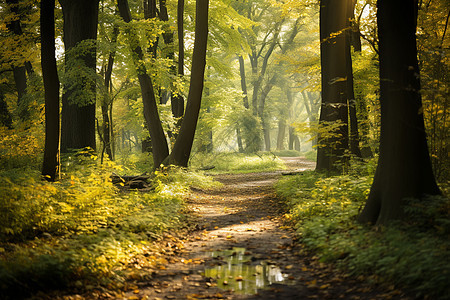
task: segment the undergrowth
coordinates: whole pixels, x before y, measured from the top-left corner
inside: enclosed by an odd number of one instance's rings
[[[124,172],[122,168],[109,161],[99,164],[97,156],[84,152],[65,160],[62,179],[54,184],[41,180],[38,170],[24,168],[7,170],[0,172],[0,233],[0,299],[20,299],[38,291],[45,291],[69,287],[74,288],[107,283],[114,278],[119,282],[123,280],[127,265],[138,256],[142,256],[149,265],[155,265],[159,263],[160,258],[143,256],[153,247],[153,242],[167,232],[186,226],[185,206],[182,199],[189,186],[204,188],[214,184],[212,179],[201,174],[173,168],[156,172],[151,180],[153,192],[123,191],[113,185],[110,178],[111,174]]]
[[[327,178],[315,172],[305,172],[301,175],[285,178],[277,183],[277,194],[287,202],[290,212],[286,217],[294,223],[298,234],[307,249],[317,254],[321,261],[334,263],[355,275],[362,275],[378,283],[394,284],[409,291],[419,298],[427,296],[431,299],[449,299],[450,291],[448,284],[450,277],[450,265],[447,260],[450,255],[450,205],[447,197],[430,197],[422,201],[411,199],[406,202],[407,217],[401,222],[392,223],[390,226],[373,228],[359,224],[356,219],[366,200],[369,192],[373,175],[373,167],[370,163],[364,166],[360,165],[350,170],[349,174]]]
[[[206,154],[196,153],[191,160],[191,167],[195,169],[212,167],[214,168],[207,172],[216,173],[242,173],[265,172],[278,170],[286,168],[282,160],[272,153],[257,153],[253,154],[235,153],[224,153]]]

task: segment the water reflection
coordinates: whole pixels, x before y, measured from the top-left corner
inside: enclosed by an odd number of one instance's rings
[[[237,293],[244,294],[256,294],[258,289],[262,289],[267,287],[273,283],[285,281],[287,275],[283,274],[280,269],[274,265],[268,264],[264,262],[252,263],[252,256],[247,253],[245,248],[235,248],[223,251],[215,251],[211,252],[211,256],[215,258],[216,265],[205,269],[205,276],[215,278],[219,288],[233,290]]]

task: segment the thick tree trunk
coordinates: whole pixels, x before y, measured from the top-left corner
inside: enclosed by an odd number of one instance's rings
[[[402,201],[407,198],[421,198],[426,194],[436,195],[440,193],[432,171],[425,132],[421,97],[415,31],[416,33],[417,1],[385,0],[378,0],[378,24],[380,63],[380,86],[381,120],[380,154],[379,161],[371,190],[365,207],[359,217],[359,221],[379,224],[385,224],[392,220],[401,218],[403,214]]]
[[[346,37],[344,31],[348,25],[347,16],[347,0],[321,0],[320,5],[320,25],[322,84],[322,104],[320,116],[320,124],[329,124],[340,120],[341,124],[339,129],[334,132],[335,136],[328,138],[322,138],[319,134],[319,142],[321,145],[318,149],[316,170],[321,171],[336,171],[336,162],[342,162],[346,149],[348,149],[348,118],[347,93]]]
[[[83,78],[73,78],[69,80],[71,85],[69,88],[65,86],[62,101],[61,142],[61,151],[66,152],[70,149],[78,149],[88,147],[96,150],[95,126],[96,90],[95,84],[87,77]],[[96,73],[96,46],[95,41],[97,37],[98,13],[99,0],[59,0],[62,7],[64,19],[64,34],[65,56],[66,68],[76,68],[72,65],[75,60],[81,61],[91,72]],[[90,100],[80,103],[76,94],[88,89]],[[81,43],[89,40],[92,41],[89,45],[82,45],[80,49],[72,49]]]
[[[45,95],[45,141],[44,156],[42,174],[48,181],[54,181],[57,177],[59,166],[59,143],[60,133],[59,104],[59,89],[60,85],[57,70],[55,40],[55,23],[54,16],[55,0],[41,0],[41,7],[40,21],[41,33],[41,61]]]
[[[169,159],[170,164],[187,167],[192,147],[200,109],[204,82],[204,76],[206,61],[206,57],[208,30],[208,14],[209,0],[196,0],[196,16],[195,35],[194,48],[192,62],[190,86],[189,91],[185,116],[184,116],[179,135],[175,143],[173,150]]]
[[[130,46],[135,55],[133,55],[134,63],[136,67],[139,81],[141,89],[144,108],[144,116],[149,131],[152,144],[153,158],[155,168],[159,167],[162,162],[168,157],[169,153],[167,141],[162,127],[157,107],[155,96],[151,79],[147,73],[146,67],[143,62],[143,53],[135,32],[132,29],[128,30]],[[131,14],[129,9],[127,0],[118,0],[118,6],[120,14],[124,21],[127,23],[131,22]]]

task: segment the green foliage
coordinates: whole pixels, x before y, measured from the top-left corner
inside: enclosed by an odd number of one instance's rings
[[[95,103],[96,86],[101,83],[101,78],[96,73],[95,64],[87,65],[87,59],[96,57],[96,52],[97,44],[96,40],[84,40],[65,52],[66,61],[61,73],[60,79],[61,83],[69,93],[68,103],[72,105],[75,104],[81,107]]]
[[[446,299],[449,292],[448,283],[450,272],[450,266],[444,263],[450,254],[449,231],[449,202],[447,198],[434,197],[420,201],[416,200],[408,200],[405,207],[407,215],[404,221],[393,224],[388,227],[369,228],[357,223],[356,218],[365,202],[370,188],[374,170],[375,162],[369,162],[368,166],[361,165],[351,171],[346,175],[326,178],[313,172],[306,172],[298,176],[282,179],[277,185],[277,192],[288,204],[291,213],[286,216],[295,224],[297,232],[308,249],[315,252],[322,261],[333,262],[355,275],[363,275],[374,281],[390,284],[395,284],[412,292],[418,297],[428,296],[434,299]]]
[[[43,139],[41,138],[44,134],[42,125],[35,125],[30,128],[25,130],[21,128],[17,129],[8,129],[4,127],[0,127],[0,169],[6,170],[7,169],[33,167],[40,167],[41,161],[41,150],[43,146]]]
[[[430,153],[435,176],[439,182],[445,182],[450,176],[450,156],[448,156],[450,124],[448,121],[448,105],[450,81],[449,73],[450,69],[450,61],[445,51],[449,48],[450,42],[448,35],[448,1],[434,1],[425,5],[421,5],[418,17],[418,27],[419,29],[417,38],[419,63],[421,75],[421,92],[423,105],[423,109]]]
[[[297,157],[302,156],[302,152],[294,150],[276,150],[271,152],[273,153],[273,154],[279,157]]]
[[[312,150],[307,152],[306,151],[303,155],[309,160],[312,161],[316,161],[317,159],[317,152],[316,150]]]
[[[191,161],[191,166],[194,168],[199,168],[211,166],[215,167],[209,172],[218,173],[246,173],[270,171],[284,169],[285,167],[284,163],[272,153],[251,154],[233,153],[222,153],[218,154],[196,154]]]
[[[299,123],[294,123],[293,125],[297,131],[301,134],[308,134],[311,138],[307,141],[311,141],[317,138],[317,143],[314,147],[330,147],[335,148],[339,143],[332,143],[330,146],[327,141],[333,140],[337,142],[342,135],[341,131],[341,127],[345,125],[340,119],[336,121],[323,121],[319,122]]]
[[[126,266],[137,256],[142,256],[150,250],[153,241],[168,231],[185,226],[186,220],[182,198],[190,186],[205,188],[215,185],[211,177],[175,168],[165,169],[154,173],[151,183],[154,192],[121,191],[111,183],[110,174],[123,172],[122,168],[109,161],[99,164],[97,157],[88,151],[81,151],[64,158],[63,178],[60,182],[50,183],[41,180],[39,172],[33,170],[17,171],[5,171],[0,174],[0,204],[2,208],[0,215],[0,299],[13,292],[22,298],[36,291],[67,287],[105,284],[113,277],[122,280]],[[147,263],[155,265],[158,259],[149,257]]]

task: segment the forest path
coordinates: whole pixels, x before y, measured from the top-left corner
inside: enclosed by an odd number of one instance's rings
[[[294,230],[282,223],[283,205],[276,197],[273,185],[282,175],[282,171],[261,173],[218,175],[214,177],[224,185],[220,188],[209,190],[192,190],[187,199],[188,208],[196,213],[197,219],[196,230],[189,232],[184,236],[167,235],[160,266],[152,271],[146,280],[138,279],[126,283],[128,291],[121,294],[121,299],[306,299],[401,299],[394,294],[376,290],[365,284],[334,270],[329,266],[318,262],[316,258],[303,254],[302,245],[295,241]],[[303,158],[284,158],[289,170],[301,170],[314,169],[314,164]]]

